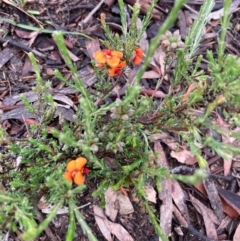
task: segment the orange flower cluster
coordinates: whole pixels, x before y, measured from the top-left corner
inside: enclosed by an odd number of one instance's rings
[[[98,62],[97,67],[106,67],[108,71],[109,76],[119,75],[121,74],[123,69],[126,65],[126,61],[121,59],[123,58],[123,53],[119,51],[115,51],[107,49],[104,49],[104,50],[96,52],[95,57],[96,61]],[[137,65],[140,64],[141,60],[143,56],[143,52],[142,49],[138,48],[137,47],[134,51],[133,63]]]
[[[79,157],[75,160],[71,160],[67,165],[66,170],[63,175],[63,177],[67,180],[72,183],[74,180],[74,182],[76,185],[80,185],[84,183],[85,178],[84,174],[90,173],[88,168],[85,168],[85,166],[87,162],[86,158],[80,157]]]

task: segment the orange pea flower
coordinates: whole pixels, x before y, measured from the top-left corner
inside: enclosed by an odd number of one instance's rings
[[[67,180],[72,183],[74,180],[74,182],[76,185],[80,185],[84,183],[85,179],[84,173],[85,174],[86,174],[90,171],[89,170],[88,168],[85,168],[85,166],[87,162],[86,158],[82,157],[79,157],[75,160],[71,160],[67,165],[66,170],[63,175],[63,177]]]
[[[108,72],[109,76],[120,75],[122,73],[122,69],[126,66],[126,61],[124,61],[120,62],[116,67],[111,68]]]
[[[139,63],[140,65],[143,56],[143,52],[141,48],[136,48],[134,51],[135,56],[134,56],[133,60],[134,64],[138,65]]]
[[[107,63],[111,68],[118,66],[122,57],[123,57],[123,53],[119,51],[112,51],[108,49],[104,49],[104,50],[96,52],[95,57],[96,61],[100,63],[100,64],[104,64]]]

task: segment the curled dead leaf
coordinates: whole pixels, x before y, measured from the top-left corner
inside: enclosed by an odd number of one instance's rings
[[[171,151],[170,156],[171,154],[171,157],[175,158],[178,162],[183,163],[189,165],[191,165],[197,162],[197,161],[196,157],[188,150],[184,149],[180,151]]]

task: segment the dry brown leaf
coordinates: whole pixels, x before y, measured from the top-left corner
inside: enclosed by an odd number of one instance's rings
[[[94,212],[95,219],[99,227],[99,228],[104,236],[108,241],[112,241],[111,233],[117,237],[119,241],[120,240],[129,241],[134,241],[130,234],[128,233],[126,229],[121,226],[120,224],[114,223],[108,220],[103,211],[99,206],[94,206],[93,210]]]
[[[42,213],[48,214],[52,212],[52,209],[56,206],[48,204],[46,201],[45,197],[42,197],[39,201],[37,205],[38,209],[41,210]],[[62,207],[58,209],[57,214],[67,214],[68,212],[68,207],[64,206],[62,206]]]
[[[60,121],[64,119],[66,120],[72,122],[70,121],[74,121],[75,112],[70,108],[68,107],[66,108],[61,106],[57,106],[56,116],[57,115],[59,115],[59,121],[62,122]]]
[[[59,51],[57,50],[53,50],[53,52],[52,50],[48,56],[49,59],[55,61],[60,61],[62,58]]]
[[[193,84],[189,84],[191,85],[189,86],[187,91],[183,97],[182,99],[182,103],[186,102],[188,100],[189,96],[193,89],[194,90],[196,88],[196,84],[195,83],[191,83]]]
[[[223,209],[226,214],[232,219],[236,220],[239,216],[239,215],[231,205],[222,198],[221,198]]]
[[[217,124],[222,127],[222,129],[224,133],[222,136],[222,142],[226,144],[232,144],[235,140],[235,138],[230,137],[229,134],[229,125],[225,122],[221,116],[217,114],[217,119],[216,124]],[[224,174],[225,176],[229,174],[230,171],[232,166],[232,161],[234,160],[228,160],[224,159],[224,164],[223,162],[224,170]]]
[[[175,138],[171,137],[168,133],[164,132],[161,133],[153,134],[149,136],[150,140],[154,141],[159,140],[160,140],[166,144],[170,149],[175,151],[179,150],[180,145],[179,144],[176,140]]]
[[[204,224],[206,229],[207,237],[208,237],[214,240],[218,240],[217,231],[216,231],[214,223],[219,224],[219,220],[217,218],[214,214],[212,210],[208,208],[198,200],[194,197],[192,195],[188,195],[190,196],[190,199],[193,205],[199,213],[203,216]]]
[[[109,9],[116,1],[117,0],[105,0],[105,4],[108,5]]]
[[[213,210],[207,207],[196,198],[190,194],[188,195],[190,195],[190,199],[193,204],[198,212],[203,215],[202,213],[207,214],[208,218],[208,220],[209,220],[213,223],[219,225],[220,223],[219,219],[217,217],[214,213]]]
[[[199,183],[194,185],[196,189],[202,193],[205,197],[207,197],[207,193],[204,187],[203,182],[201,182]]]
[[[118,240],[130,241],[134,241],[134,240],[125,228],[123,228],[120,224],[116,223],[114,223],[106,219],[104,221],[109,231],[116,236]]]
[[[149,46],[149,41],[147,39],[147,35],[146,31],[144,31],[142,36],[139,42],[139,46],[143,51],[146,54],[148,50]],[[137,29],[141,29],[142,27],[142,22],[140,18],[138,18],[137,21],[136,25]]]
[[[118,193],[117,191],[117,198],[116,202],[118,203],[119,209],[119,213],[123,215],[126,215],[134,212],[134,209],[132,204],[129,198],[128,197],[128,196],[121,194],[123,193],[119,191]]]
[[[73,62],[75,62],[79,60],[80,59],[69,50],[68,51],[67,49],[69,56]]]
[[[79,60],[79,58],[68,49],[67,50],[68,54],[72,61],[75,62]],[[63,60],[64,58],[64,57],[61,52],[62,51],[58,51],[62,58]],[[52,54],[55,52],[53,51],[50,53]],[[53,41],[55,42],[54,38]],[[54,57],[53,55],[52,57]]]
[[[175,204],[180,211],[182,215],[189,224],[189,220],[190,220],[188,211],[187,206],[185,202],[186,199],[183,191],[181,187],[178,182],[173,180],[171,183],[172,187],[172,198]]]
[[[166,55],[164,51],[163,51],[161,47],[159,47],[155,52],[153,57],[152,60],[153,58],[152,64],[153,62],[153,66],[156,65],[160,71],[161,76],[163,76],[165,72],[166,67],[165,64],[165,59]]]
[[[233,241],[239,241],[240,239],[240,223],[237,228],[233,237]]]
[[[78,41],[74,40],[64,39],[64,42],[67,48],[72,50],[74,46],[73,42],[77,43],[76,42]]]
[[[240,213],[240,196],[234,193],[224,189],[218,189],[218,191],[222,199],[222,201],[224,212],[225,212],[231,217],[234,219],[236,219],[239,217]]]
[[[231,221],[232,223],[232,219],[228,216],[226,216],[221,222],[217,229],[217,231],[219,231],[226,228],[230,223]]]
[[[167,161],[166,155],[164,151],[160,142],[161,141],[157,141],[157,139],[154,143],[154,150],[157,154],[156,164],[159,166],[169,168],[169,165]]]
[[[216,19],[216,20],[213,19],[210,21],[209,22],[211,25],[212,26],[216,27],[217,26],[220,24],[220,19]]]
[[[162,190],[158,193],[158,197],[162,202],[160,209],[160,217],[161,217],[160,221],[160,225],[165,235],[167,236],[170,234],[171,230],[173,207],[172,199],[171,194],[172,193],[171,186],[171,180],[164,180],[162,181],[161,182]],[[160,143],[160,141],[155,141],[154,144],[154,151],[158,154],[157,158],[156,163],[159,166],[168,168],[169,167],[165,153]],[[158,239],[161,240],[161,238]]]
[[[7,47],[3,49],[0,53],[0,69],[12,58],[20,51],[20,49],[14,48],[9,48]]]
[[[160,66],[162,76],[164,76],[164,79],[168,80],[166,79],[168,79],[168,75],[165,75],[165,70],[166,68],[167,70],[168,66],[166,66],[166,64],[165,60],[166,54],[160,46],[157,51],[158,53],[158,62]]]
[[[33,119],[37,118],[36,116],[28,112],[26,108],[24,107],[19,107],[19,108],[11,110],[11,111],[3,113],[2,118],[2,122],[3,120],[12,119],[21,119],[25,118],[26,119],[30,118]]]
[[[113,239],[111,235],[111,233],[108,228],[105,222],[106,216],[105,216],[103,211],[100,207],[95,205],[93,208],[94,214],[95,219],[98,226],[103,235],[107,240],[108,241],[113,241]]]
[[[180,33],[182,38],[185,38],[188,34],[189,27],[188,26],[187,20],[186,11],[184,11],[180,10],[178,14],[178,21]]]
[[[171,232],[172,216],[172,212],[173,212],[172,208],[173,208],[171,193],[171,185],[170,180],[164,180],[162,181],[161,182],[162,190],[159,192],[158,197],[162,202],[160,209],[160,217],[161,217],[160,221],[160,225],[163,231],[166,236],[169,236]],[[161,240],[160,237],[159,240]]]
[[[156,203],[156,192],[154,188],[150,185],[143,187],[145,191],[145,198],[149,201],[153,203]]]
[[[35,31],[30,32],[25,30],[19,29],[16,28],[15,31],[16,35],[21,38],[26,39],[30,39],[36,36],[36,34],[37,36],[39,32],[33,32]]]
[[[177,151],[171,151],[171,154],[170,152],[171,157],[175,158],[178,162],[183,163],[189,165],[191,165],[197,162],[197,161],[196,157],[188,150],[184,149],[180,151],[175,152]]]
[[[142,13],[146,14],[149,7],[151,3],[151,1],[149,0],[138,0],[138,3],[139,1],[141,7],[140,10]],[[152,16],[153,18],[159,20],[162,18],[162,13],[159,11],[158,11],[156,7],[153,9]],[[135,4],[137,0],[126,0],[124,1],[130,4],[133,5]]]
[[[209,19],[215,19],[213,20],[219,19],[223,16],[224,12],[224,11],[223,7],[222,9],[220,9],[211,13],[208,15]],[[238,5],[240,4],[240,0],[234,0],[236,1],[232,1],[230,9],[229,14],[233,13],[239,10]]]
[[[159,91],[157,91],[150,89],[142,89],[140,93],[143,95],[151,96],[152,98],[152,96],[156,98],[163,98],[167,95],[165,94],[161,91],[157,90]]]
[[[173,206],[173,212],[176,217],[180,223],[181,225],[181,226],[185,227],[185,228],[189,226],[187,221],[186,220],[182,215],[178,209],[174,204]]]
[[[97,80],[95,73],[93,69],[90,65],[86,65],[86,66],[82,68],[78,71],[79,77],[80,75],[82,82],[83,80],[84,85],[89,87],[93,85]]]
[[[105,192],[105,203],[106,201],[105,208],[105,212],[108,217],[109,217],[111,221],[115,221],[116,218],[118,213],[118,209],[116,207],[116,203],[115,205],[117,198],[117,192],[115,191],[110,187]]]
[[[53,95],[53,99],[61,102],[66,104],[67,106],[74,107],[76,111],[76,108],[73,102],[70,98],[65,95],[58,94],[54,94],[56,95]]]
[[[183,236],[184,235],[182,230],[180,226],[176,227],[174,227],[175,232],[180,236]]]
[[[220,197],[219,198],[218,192],[215,185],[214,181],[211,179],[207,178],[203,180],[203,184],[206,191],[208,195],[209,200],[211,204],[211,206],[215,214],[220,222],[225,216],[223,212],[223,209]]]
[[[225,136],[223,134],[222,137],[222,141],[225,143],[230,144],[236,147],[236,148],[240,148],[240,140],[236,138],[230,136],[228,132],[230,130],[228,130]],[[224,160],[224,175],[227,175],[230,171],[231,168],[233,164],[233,161],[240,161],[240,156],[239,154],[235,154],[232,160]],[[240,133],[240,128],[238,127],[230,131],[233,132],[237,134],[238,136]]]
[[[31,62],[28,56],[29,55],[25,55],[25,59],[24,64],[22,70],[21,76],[24,77],[29,75],[29,73],[33,71],[33,67]]]
[[[97,38],[93,39],[86,39],[85,42],[86,48],[88,52],[88,54],[90,58],[90,59],[94,60],[95,53],[100,50],[100,46],[99,39]]]
[[[156,64],[154,60],[152,59],[149,65],[150,68],[154,71],[160,75],[158,76],[162,76],[160,67]]]
[[[223,162],[224,172],[224,176],[227,176],[229,173],[231,169],[233,161],[232,159],[230,160],[228,160],[224,159]]]
[[[38,36],[40,32],[41,31],[37,32],[34,32],[34,34],[32,34],[32,37],[29,41],[28,46],[31,47],[35,41]]]
[[[144,73],[142,78],[145,79],[151,79],[160,78],[160,77],[159,73],[158,73],[153,70],[149,70],[151,71],[147,71]]]

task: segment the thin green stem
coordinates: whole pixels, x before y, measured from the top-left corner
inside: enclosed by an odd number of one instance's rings
[[[225,40],[228,27],[230,22],[230,18],[229,13],[231,5],[232,0],[225,0],[224,3],[224,14],[221,20],[221,30],[220,37],[218,43],[218,59],[221,61],[224,55],[225,47]]]
[[[72,206],[73,209],[77,220],[79,223],[82,229],[84,234],[86,234],[89,240],[90,241],[98,241],[97,239],[92,232],[92,231],[85,221],[83,216],[79,210],[78,209],[76,205],[72,202],[71,203],[70,201],[69,206]]]

